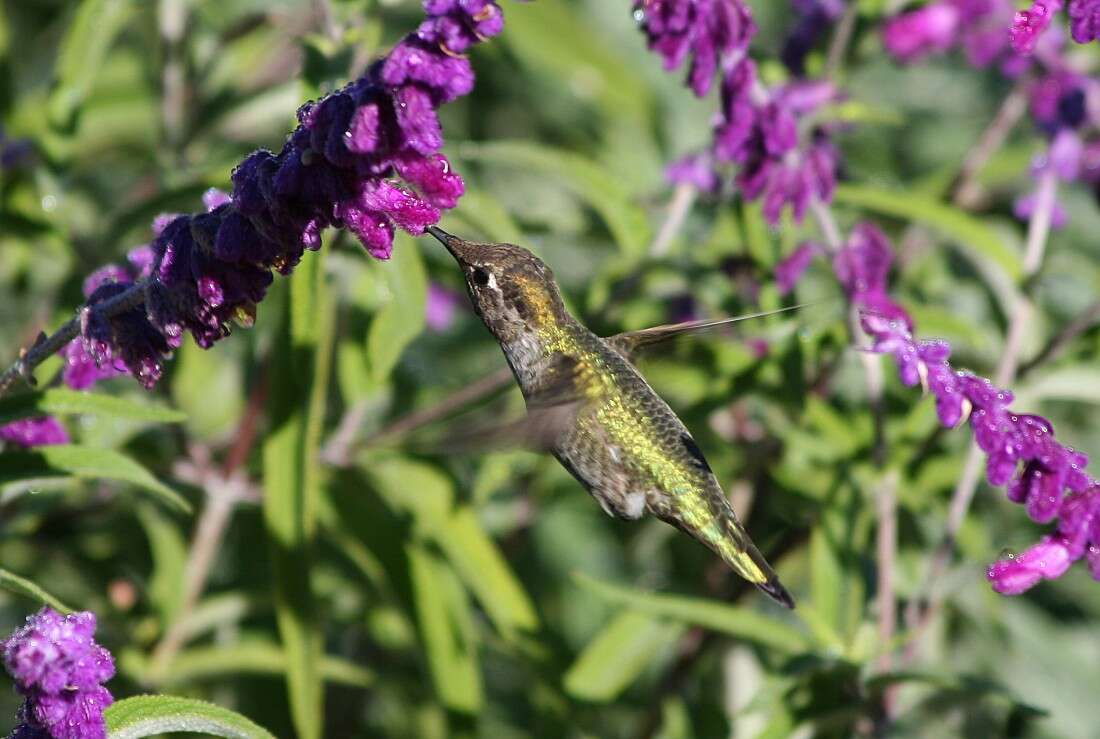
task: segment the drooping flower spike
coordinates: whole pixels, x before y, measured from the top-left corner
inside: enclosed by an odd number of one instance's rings
[[[824,128],[816,128],[805,143],[800,141],[799,121],[838,97],[834,87],[826,83],[797,81],[769,90],[760,83],[755,64],[748,56],[748,47],[757,30],[750,9],[740,0],[647,0],[635,3],[636,15],[652,49],[663,57],[667,69],[675,69],[690,55],[692,60],[687,82],[696,95],[705,95],[717,78],[721,98],[710,148],[680,160],[666,172],[673,182],[690,184],[710,192],[719,191],[723,180],[718,170],[732,165],[738,170],[734,183],[745,200],[761,200],[764,216],[775,225],[788,207],[796,221],[801,221],[812,199],[830,201],[835,185],[837,155]],[[820,7],[799,3],[813,24],[815,34],[820,37],[821,27],[839,14],[841,4],[827,1]],[[798,54],[805,56],[804,37]]]
[[[298,125],[278,153],[260,149],[234,169],[232,193],[207,193],[206,212],[157,218],[152,245],[131,257],[133,269],[104,268],[86,283],[79,338],[63,349],[65,383],[84,389],[100,379],[127,372],[149,388],[162,377],[164,361],[189,332],[199,346],[207,348],[230,333],[233,324],[250,325],[276,271],[289,275],[306,251],[320,248],[322,231],[329,226],[349,229],[374,258],[388,259],[397,227],[416,235],[439,220],[442,210],[454,207],[464,191],[464,182],[440,152],[444,140],[436,112],[440,106],[470,92],[474,83],[473,69],[464,52],[503,30],[503,13],[495,0],[424,0],[425,21],[354,82],[298,110]],[[706,43],[695,39],[700,64],[706,57]],[[8,433],[13,439],[27,436],[17,429]]]

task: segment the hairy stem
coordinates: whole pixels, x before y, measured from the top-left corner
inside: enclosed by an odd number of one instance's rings
[[[18,380],[22,379],[32,387],[36,384],[33,375],[35,368],[79,335],[83,318],[89,310],[104,319],[113,317],[144,304],[146,282],[137,282],[125,291],[92,306],[86,306],[79,310],[77,316],[71,319],[51,335],[41,334],[30,348],[21,350],[19,359],[0,375],[0,397],[7,395]]]

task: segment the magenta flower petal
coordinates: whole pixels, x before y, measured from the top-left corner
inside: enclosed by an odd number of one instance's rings
[[[1017,556],[998,561],[989,568],[987,576],[996,592],[1008,595],[1016,595],[1028,590],[1043,579],[1056,579],[1065,573],[1072,561],[1067,548],[1059,537],[1045,537],[1042,541]]]

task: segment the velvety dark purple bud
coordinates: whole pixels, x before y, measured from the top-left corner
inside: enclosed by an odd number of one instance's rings
[[[427,155],[436,152],[443,145],[443,137],[432,96],[428,91],[415,85],[408,85],[394,92],[394,108],[398,125],[402,133],[405,145],[423,155]]]
[[[453,208],[464,193],[465,185],[461,177],[455,172],[446,158],[440,154],[433,154],[426,156],[404,154],[394,159],[393,164],[398,174],[406,181],[414,186],[428,202],[438,208]]]
[[[377,103],[369,102],[358,107],[353,115],[349,124],[347,146],[348,150],[358,154],[372,154],[380,147],[380,113]]]
[[[83,283],[82,289],[85,297],[89,297],[102,285],[108,283],[128,284],[132,282],[129,272],[124,268],[120,266],[112,264],[99,268],[86,277]]]
[[[919,9],[904,13],[887,21],[883,27],[882,33],[883,43],[888,52],[900,61],[907,62],[915,61],[933,53],[941,53],[949,49],[954,42],[961,20],[959,11],[950,1],[934,2]]]
[[[202,197],[202,201],[208,212],[216,210],[220,206],[225,205],[231,202],[231,196],[227,193],[217,188],[212,187],[205,191]]]
[[[1043,579],[1056,579],[1065,573],[1071,563],[1071,559],[1067,548],[1060,537],[1046,537],[1041,541],[1017,556],[998,561],[989,568],[987,575],[995,591],[1007,595],[1016,595],[1028,590]]]
[[[1081,44],[1100,38],[1100,0],[1069,0],[1068,13],[1071,20],[1071,34],[1074,41]]]
[[[316,153],[322,155],[334,165],[344,167],[351,166],[354,162],[354,153],[350,152],[347,145],[350,140],[350,130],[357,106],[351,96],[343,92],[337,92],[320,101],[316,106],[309,129],[311,149]]]
[[[1019,11],[1015,14],[1009,34],[1010,42],[1014,50],[1020,54],[1030,54],[1034,49],[1039,37],[1049,26],[1053,16],[1062,6],[1062,0],[1035,0],[1029,9]]]
[[[96,303],[114,297],[126,289],[123,285],[108,282],[99,288],[89,297],[88,306],[81,312],[81,336],[91,356],[101,365],[120,361],[126,368],[144,387],[151,388],[159,379],[162,372],[162,358],[170,353],[171,348],[163,334],[149,322],[146,312],[137,307],[108,318],[100,316],[94,309]]]
[[[470,92],[474,83],[474,73],[467,58],[449,56],[436,47],[428,46],[414,37],[407,37],[394,48],[384,62],[381,71],[381,79],[390,87],[400,87],[412,82],[421,84],[432,92],[433,101],[436,105],[449,102]]]
[[[261,238],[254,228],[249,220],[234,210],[229,212],[222,221],[215,238],[214,253],[219,260],[232,263],[243,261],[261,261],[253,258],[254,246]]]
[[[21,419],[0,426],[0,440],[26,448],[49,445],[66,444],[70,441],[67,432],[57,419],[51,416]]]
[[[279,167],[279,163],[270,151],[258,150],[250,155],[235,168],[232,174],[233,188],[233,201],[240,212],[248,216],[264,215],[267,209],[267,201],[263,193],[264,189],[261,184],[263,179],[273,177]]]
[[[191,258],[193,243],[190,226],[191,217],[187,216],[179,216],[165,227],[154,243],[153,248],[156,255],[155,272],[159,281],[169,288],[183,284],[189,284],[193,277]]]
[[[440,215],[435,207],[410,192],[383,181],[368,184],[358,201],[363,210],[381,212],[388,216],[404,230],[414,235],[420,235],[427,226],[438,222]]]

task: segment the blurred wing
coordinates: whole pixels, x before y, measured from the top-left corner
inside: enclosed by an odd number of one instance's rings
[[[766,311],[725,318],[693,321],[666,325],[622,333],[606,338],[606,342],[626,357],[632,360],[641,352],[648,348],[676,339],[718,332],[735,323],[751,319],[764,317],[797,310],[814,303],[804,303],[770,311]]]
[[[588,400],[584,390],[584,379],[579,363],[570,356],[558,353],[552,356],[540,373],[538,383],[526,398],[527,411],[524,416],[515,420],[478,428],[456,428],[447,433],[443,442],[430,445],[434,450],[453,453],[482,451],[494,449],[526,449],[534,451],[550,451],[575,422],[578,413]]]

